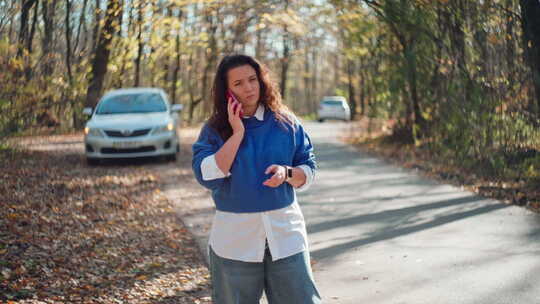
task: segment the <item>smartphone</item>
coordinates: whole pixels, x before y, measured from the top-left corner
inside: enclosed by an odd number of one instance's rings
[[[239,106],[241,106],[241,104],[230,89],[227,89],[226,94],[226,99],[228,102],[229,98],[231,98],[238,103],[234,106],[233,111],[236,111],[236,108]],[[243,111],[241,108],[240,113],[241,117],[243,115]]]
[[[227,89],[226,94],[226,96],[227,102],[230,97],[231,99],[232,97],[233,101],[237,101],[238,102],[237,98],[235,96],[230,89]]]

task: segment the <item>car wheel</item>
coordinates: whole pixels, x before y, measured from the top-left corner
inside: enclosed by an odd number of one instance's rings
[[[100,164],[100,160],[96,158],[91,158],[87,157],[86,160],[87,165],[90,166],[96,166]]]
[[[167,155],[166,156],[165,158],[167,161],[174,162],[177,160],[177,154],[176,153]]]
[[[324,122],[324,119],[320,118],[317,120],[321,123]]]

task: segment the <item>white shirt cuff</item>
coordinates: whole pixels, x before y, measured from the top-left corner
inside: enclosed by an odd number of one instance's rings
[[[297,192],[302,192],[307,190],[311,185],[314,179],[314,173],[312,169],[307,165],[299,165],[298,168],[301,168],[304,172],[306,176],[306,180],[304,184],[296,189]]]
[[[205,157],[201,163],[201,167],[202,177],[204,181],[228,177],[231,175],[230,171],[227,175],[221,171],[221,170],[217,165],[215,158],[215,154],[212,154],[212,155]]]

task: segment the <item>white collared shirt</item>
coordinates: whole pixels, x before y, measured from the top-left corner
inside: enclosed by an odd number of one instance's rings
[[[298,253],[308,249],[307,235],[304,218],[299,205],[296,201],[289,206],[275,210],[250,213],[233,213],[216,210],[209,239],[209,244],[217,255],[225,258],[247,262],[262,262],[264,257],[265,244],[267,240],[273,261],[281,259]],[[202,179],[207,180],[230,177],[230,172],[224,173],[218,167],[214,155],[210,155],[201,162]],[[306,183],[295,190],[299,192],[307,190],[313,181],[315,175],[308,165],[300,165],[299,168],[303,169],[306,175]],[[259,120],[263,121],[265,108],[260,104],[254,115]]]

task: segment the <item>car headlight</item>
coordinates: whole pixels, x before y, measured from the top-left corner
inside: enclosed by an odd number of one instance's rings
[[[174,126],[173,122],[170,122],[166,125],[158,127],[154,130],[153,134],[159,134],[166,133],[170,132],[174,130]]]
[[[85,127],[84,131],[85,135],[96,137],[103,137],[103,135],[100,129]]]

